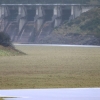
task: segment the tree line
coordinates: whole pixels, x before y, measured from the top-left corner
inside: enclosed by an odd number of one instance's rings
[[[59,3],[64,4],[62,3],[66,4],[64,3],[70,3],[68,4],[73,3],[74,3],[78,4],[76,3],[81,4],[96,4],[100,3],[100,0],[0,0],[0,4],[28,4],[26,3],[30,4],[41,3],[43,4],[46,3],[54,4],[52,3]]]

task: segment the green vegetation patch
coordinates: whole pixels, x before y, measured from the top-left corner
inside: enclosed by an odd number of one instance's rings
[[[67,33],[71,33],[86,34],[91,34],[99,38],[100,38],[100,8],[97,8],[93,9],[89,11],[84,13],[80,16],[73,20],[69,22],[66,22],[53,32],[57,33],[66,35]]]
[[[12,43],[10,39],[10,36],[7,34],[3,32],[0,32],[0,56],[13,56],[17,55],[21,55],[25,54],[21,52],[14,48],[14,45],[13,47]]]
[[[19,55],[23,55],[25,54],[17,50],[13,47],[8,46],[10,47],[5,47],[0,45],[0,56],[14,56]]]

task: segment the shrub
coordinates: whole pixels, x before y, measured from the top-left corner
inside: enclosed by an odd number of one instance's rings
[[[7,46],[12,46],[12,44],[10,40],[10,36],[7,34],[3,32],[0,32],[0,45]]]
[[[83,30],[88,30],[93,31],[94,29],[99,30],[97,29],[100,24],[100,18],[96,17],[97,18],[92,19],[84,24],[85,25],[81,25],[80,28]]]

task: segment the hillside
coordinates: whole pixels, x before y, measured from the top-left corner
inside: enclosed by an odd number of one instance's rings
[[[100,37],[100,8],[95,8],[97,9],[93,9],[89,11],[82,14],[81,16],[70,22],[66,22],[62,25],[60,27],[58,30],[60,34],[63,33],[63,34],[72,33],[87,34],[95,35],[96,37]]]
[[[55,29],[51,34],[47,35],[43,38],[43,37],[38,39],[36,43],[49,43],[53,44],[51,43],[60,44],[75,44],[90,45],[100,45],[100,8],[96,8],[94,9],[93,9],[89,11],[84,13],[79,17],[70,22],[67,22],[67,21],[63,23],[60,27]]]

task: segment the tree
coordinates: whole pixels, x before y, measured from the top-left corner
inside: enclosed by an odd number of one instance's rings
[[[3,32],[0,32],[0,45],[7,46],[12,46],[12,44],[10,40],[10,36],[7,34]]]

